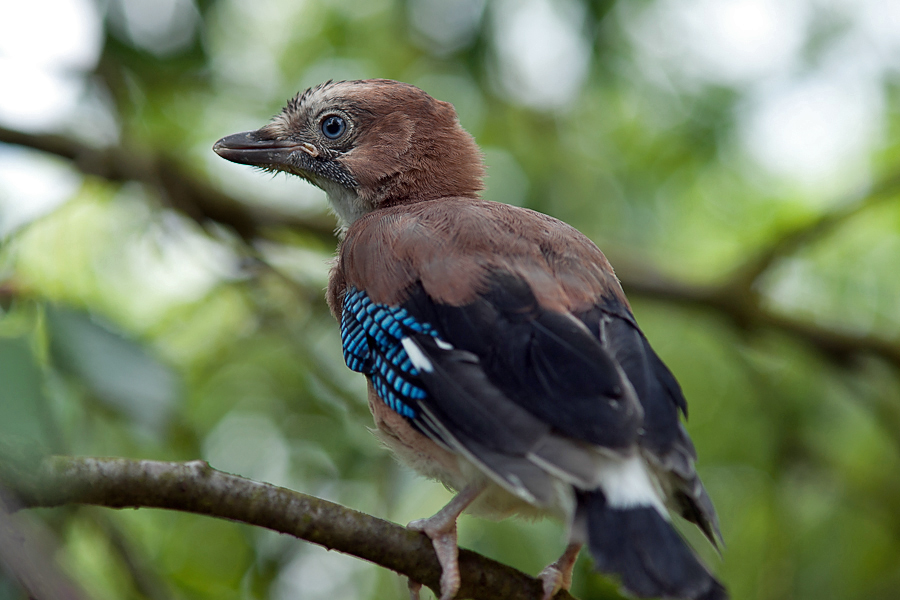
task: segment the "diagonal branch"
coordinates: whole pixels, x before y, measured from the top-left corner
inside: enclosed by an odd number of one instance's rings
[[[707,309],[722,313],[740,327],[750,329],[763,327],[779,330],[810,344],[828,356],[841,359],[860,353],[870,353],[882,357],[900,368],[900,344],[869,335],[858,335],[814,324],[776,312],[764,306],[754,286],[758,279],[780,259],[828,234],[859,213],[879,203],[895,197],[900,188],[900,172],[896,172],[875,183],[868,192],[805,224],[784,233],[735,270],[731,279],[717,286],[693,286],[655,276],[629,276],[629,271],[622,271],[622,285],[631,295]],[[311,233],[329,245],[334,241],[333,224],[296,219],[268,210],[248,206],[181,170],[176,162],[163,156],[149,157],[121,149],[95,149],[64,136],[29,134],[0,127],[0,143],[16,144],[49,153],[72,161],[82,172],[115,181],[138,180],[159,189],[164,200],[171,206],[202,224],[217,222],[230,227],[246,241],[251,255],[259,259],[258,253],[253,250],[254,241],[265,237],[265,228],[277,225]]]
[[[438,589],[441,570],[429,539],[422,534],[315,497],[218,471],[202,461],[180,463],[130,460],[117,458],[83,458],[56,456],[44,459],[36,469],[0,462],[0,483],[15,494],[16,503],[24,507],[51,507],[69,504],[91,504],[115,508],[153,507],[184,511],[228,519],[284,533],[373,562],[425,584],[434,590]],[[542,597],[541,581],[470,551],[460,549],[459,557],[462,580],[459,598],[483,599],[536,600]],[[567,592],[559,592],[557,600],[573,600]]]
[[[895,199],[900,191],[900,169],[882,178],[865,193],[839,204],[837,208],[822,214],[808,223],[789,230],[758,251],[755,255],[733,270],[733,274],[725,282],[715,285],[694,285],[669,279],[640,266],[618,272],[623,288],[631,297],[640,297],[714,311],[728,318],[736,327],[748,330],[762,328],[777,330],[808,344],[829,358],[843,362],[856,355],[871,354],[886,360],[900,369],[900,340],[890,340],[876,335],[856,333],[816,324],[783,313],[766,306],[756,287],[759,278],[780,260],[828,235],[860,213],[890,199]]]
[[[900,369],[900,343],[872,335],[856,334],[818,325],[779,313],[763,306],[757,294],[735,283],[713,286],[692,285],[668,280],[660,276],[629,277],[621,276],[622,286],[630,297],[640,297],[692,307],[712,310],[725,316],[739,328],[748,330],[762,328],[778,330],[804,342],[831,358],[844,361],[856,354],[873,354],[886,360]]]
[[[203,225],[213,222],[224,224],[232,229],[245,240],[250,241],[260,236],[267,227],[282,226],[310,233],[330,243],[334,238],[334,221],[327,219],[301,219],[258,206],[249,206],[184,172],[175,160],[162,155],[149,155],[119,147],[100,149],[89,146],[68,137],[50,134],[32,134],[0,127],[0,142],[30,148],[69,160],[83,173],[116,182],[135,181],[141,182],[158,191],[162,201]]]
[[[840,226],[862,212],[880,203],[895,197],[900,190],[900,171],[896,171],[884,177],[873,185],[868,191],[838,204],[836,208],[821,214],[811,221],[792,229],[788,230],[735,270],[734,281],[739,282],[749,289],[758,279],[763,274],[779,260],[793,254],[800,249],[835,231]]]
[[[88,600],[90,597],[56,565],[53,559],[53,549],[52,537],[47,529],[38,526],[34,520],[22,519],[12,514],[5,502],[0,501],[0,575],[7,575],[19,584],[28,594],[29,600]]]

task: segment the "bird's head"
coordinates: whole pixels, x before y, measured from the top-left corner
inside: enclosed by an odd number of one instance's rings
[[[475,197],[483,187],[484,168],[481,154],[472,137],[461,127],[452,104],[435,99],[414,86],[390,80],[363,80],[324,83],[299,94],[268,124],[260,129],[224,137],[214,145],[214,151],[225,159],[273,171],[284,171],[304,178],[325,191],[338,215],[346,226],[376,208],[448,197]]]

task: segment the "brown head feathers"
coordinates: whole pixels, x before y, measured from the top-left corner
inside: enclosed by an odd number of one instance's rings
[[[435,99],[412,85],[389,80],[376,79],[351,81],[327,82],[307,90],[290,100],[284,110],[259,132],[272,139],[292,141],[313,160],[334,162],[338,170],[346,172],[355,184],[354,190],[360,201],[369,209],[447,197],[475,197],[483,187],[484,168],[480,151],[471,135],[461,128],[453,105]],[[331,193],[316,177],[306,177]]]

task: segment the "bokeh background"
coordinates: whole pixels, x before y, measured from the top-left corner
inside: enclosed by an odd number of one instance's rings
[[[884,599],[900,597],[900,17],[896,0],[260,0],[1,0],[0,25],[0,443],[26,451],[179,460],[202,458],[220,469],[317,495],[401,523],[434,513],[451,495],[396,465],[370,434],[363,379],[342,366],[338,330],[322,300],[335,225],[321,192],[302,182],[228,163],[210,152],[216,138],[260,126],[298,91],[327,79],[386,77],[408,81],[451,103],[483,148],[489,169],[487,198],[537,209],[568,221],[596,240],[616,265],[644,331],[683,385],[692,410],[688,428],[700,452],[699,468],[719,511],[727,546],[721,559],[692,532],[688,534],[737,599]],[[406,597],[404,580],[373,565],[266,531],[198,516],[151,510],[117,511],[81,507],[28,513],[56,542],[54,556],[65,571],[94,599],[353,599]],[[564,547],[563,526],[555,522],[489,522],[462,518],[460,544],[535,574]],[[572,592],[584,599],[617,598],[614,585],[590,573],[590,560],[581,557]],[[25,598],[8,576],[0,576],[0,600]]]

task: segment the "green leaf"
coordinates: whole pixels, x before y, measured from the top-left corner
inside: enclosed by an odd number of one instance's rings
[[[26,337],[15,337],[11,338],[0,338],[0,439],[7,445],[48,445],[48,430],[44,420],[47,416],[47,404],[42,385],[43,378],[40,366],[36,364],[34,354]]]
[[[55,364],[67,374],[83,383],[99,401],[137,423],[155,432],[166,424],[179,393],[179,382],[172,369],[162,364],[145,348],[135,341],[116,331],[113,327],[86,313],[56,306],[47,309],[47,326],[51,341],[51,353]]]

